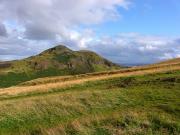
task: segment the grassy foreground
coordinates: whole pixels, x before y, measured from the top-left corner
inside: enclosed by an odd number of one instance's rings
[[[80,84],[67,88],[52,89],[51,91],[44,93],[29,93],[25,95],[19,95],[12,97],[0,98],[0,134],[5,135],[14,135],[18,134],[25,135],[81,135],[93,135],[130,134],[155,135],[153,134],[162,135],[173,134],[177,135],[180,134],[180,71],[173,71],[169,72],[147,75],[128,77],[118,77],[113,79],[101,80],[94,82],[88,82]]]

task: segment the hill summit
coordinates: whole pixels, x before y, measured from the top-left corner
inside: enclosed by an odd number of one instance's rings
[[[42,76],[57,75],[79,74],[84,73],[88,73],[93,72],[102,71],[120,68],[120,66],[113,63],[97,54],[93,52],[84,50],[82,51],[74,51],[62,45],[60,45],[46,50],[38,55],[27,58],[22,60],[14,61],[2,64],[1,68],[5,68],[12,72],[19,73],[24,73],[22,72],[29,73],[35,73],[42,74]]]
[[[119,66],[103,58],[97,54],[93,52],[87,51],[74,51],[64,46],[60,45],[53,48],[47,50],[43,52],[37,56],[27,59],[33,70],[38,70],[57,69],[63,71],[68,72],[71,74],[76,74],[83,73],[100,71],[104,70],[108,70]]]

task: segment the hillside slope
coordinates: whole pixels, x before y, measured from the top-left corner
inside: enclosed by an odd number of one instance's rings
[[[19,83],[20,82],[26,81],[37,78],[42,77],[54,76],[65,75],[69,75],[87,73],[103,71],[111,70],[116,69],[120,69],[121,67],[107,60],[95,53],[90,51],[74,51],[64,46],[60,45],[53,48],[47,50],[39,54],[40,55],[30,57],[23,60],[14,61],[10,62],[1,62],[0,65],[0,81],[1,83],[0,87],[4,87],[14,85]],[[8,82],[8,84],[5,83]]]
[[[53,48],[47,50],[43,52],[36,56],[30,57],[26,59],[18,61],[10,62],[6,65],[5,63],[3,66],[10,67],[12,71],[19,72],[29,71],[33,72],[42,71],[59,70],[64,74],[75,74],[93,72],[106,70],[119,67],[115,64],[103,58],[97,54],[93,52],[87,51],[74,51],[64,46],[60,45]]]
[[[77,84],[79,84],[91,81],[96,81],[104,79],[108,79],[121,77],[132,76],[142,75],[159,73],[175,71],[179,71],[180,69],[180,62],[176,63],[170,64],[162,64],[164,65],[158,64],[147,66],[135,67],[122,69],[118,70],[108,71],[101,72],[91,73],[76,75],[61,76],[51,77],[47,77],[35,79],[33,80],[20,83],[20,84],[13,87],[0,89],[0,93],[2,99],[2,97],[6,98],[6,96],[12,96],[19,95],[23,95],[23,93],[38,93],[47,92],[51,91],[51,89],[61,88],[74,85]]]
[[[171,64],[180,62],[180,58],[175,58],[173,59],[172,59],[160,62],[159,64]]]

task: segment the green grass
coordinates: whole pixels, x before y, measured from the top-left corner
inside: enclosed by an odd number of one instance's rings
[[[127,77],[104,80],[93,82],[89,82],[62,89],[54,89],[46,93],[31,93],[24,95],[18,95],[14,97],[7,97],[6,99],[0,98],[0,134],[31,134],[29,135],[38,134],[55,134],[92,135],[128,134],[141,134],[145,135],[149,134],[151,135],[158,134],[156,135],[167,134],[180,134],[180,88],[180,71],[171,72],[148,75],[131,77]]]
[[[16,73],[10,72],[10,73],[2,75],[0,75],[0,88],[8,87],[11,86],[16,85],[22,82],[30,80],[34,78],[33,76],[25,73]]]
[[[0,74],[0,88],[4,88],[12,86],[17,85],[24,82],[39,78],[57,76],[74,75],[76,75],[90,73],[98,71],[110,71],[114,69],[112,68],[111,70],[104,67],[99,66],[98,68],[91,68],[90,66],[88,70],[87,67],[79,66],[78,68],[74,69],[61,69],[61,70],[54,68],[49,68],[47,69],[34,72],[35,71],[21,72],[23,73],[15,72],[10,72],[6,74]]]
[[[20,83],[28,81],[39,78],[43,77],[58,76],[67,74],[71,74],[70,71],[66,70],[58,70],[53,68],[49,68],[49,69],[36,72],[28,72],[24,73],[26,72],[18,73],[10,72],[6,74],[2,75],[0,75],[0,88],[4,88],[20,84]]]

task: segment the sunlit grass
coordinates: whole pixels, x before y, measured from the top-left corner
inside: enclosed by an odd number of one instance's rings
[[[89,134],[105,135],[112,134],[174,134],[180,134],[180,110],[179,105],[180,101],[179,96],[180,98],[180,72],[177,71],[147,75],[135,76],[129,77],[113,78],[105,80],[101,80],[92,82],[88,82],[72,86],[72,87],[52,89],[50,92],[28,93],[25,95],[17,95],[13,97],[8,97],[5,99],[1,98],[0,107],[0,133],[3,134],[59,134],[76,134],[80,135]]]

